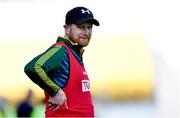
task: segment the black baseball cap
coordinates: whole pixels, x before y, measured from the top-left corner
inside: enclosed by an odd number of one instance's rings
[[[67,12],[66,17],[65,23],[68,24],[73,24],[80,25],[84,23],[91,23],[97,26],[98,26],[100,25],[98,21],[95,19],[94,18],[94,17],[91,11],[88,9],[84,7],[76,7]]]

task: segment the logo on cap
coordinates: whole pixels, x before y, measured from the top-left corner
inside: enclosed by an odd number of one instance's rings
[[[83,9],[81,9],[82,14],[88,13],[89,15],[90,13],[91,12],[87,9],[88,10]]]

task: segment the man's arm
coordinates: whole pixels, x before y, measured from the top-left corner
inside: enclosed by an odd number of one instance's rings
[[[24,70],[27,75],[32,81],[38,85],[43,89],[51,96],[55,96],[60,89],[60,87],[54,82],[52,80],[49,76],[48,73],[56,70],[59,68],[60,64],[64,57],[64,53],[66,49],[64,47],[57,45],[50,48],[42,54],[38,56],[35,58],[25,66]]]

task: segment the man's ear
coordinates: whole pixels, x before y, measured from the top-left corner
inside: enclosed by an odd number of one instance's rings
[[[70,31],[70,25],[64,25],[65,33],[67,35],[69,35]]]

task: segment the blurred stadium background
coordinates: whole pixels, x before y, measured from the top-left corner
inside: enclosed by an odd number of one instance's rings
[[[0,61],[1,68],[0,81],[0,117],[17,117],[16,106],[25,98],[28,91],[32,89],[33,93],[32,102],[34,109],[32,116],[44,116],[43,92],[39,87],[29,80],[23,71],[24,65],[35,56],[44,51],[52,44],[56,41],[57,36],[64,34],[63,28],[64,18],[66,11],[75,6],[85,6],[92,10],[96,18],[100,20],[101,27],[94,27],[92,39],[84,54],[84,60],[91,82],[91,88],[95,107],[96,117],[150,118],[176,118],[180,117],[179,102],[179,96],[180,90],[179,86],[180,62],[179,63],[180,55],[178,54],[179,44],[180,19],[177,15],[180,9],[178,2],[169,0],[165,1],[158,0],[146,1],[141,0],[133,1],[134,0],[120,1],[116,0],[110,1],[88,1],[80,0],[76,1],[70,0],[63,1],[53,0],[0,0],[0,52],[1,56]]]

